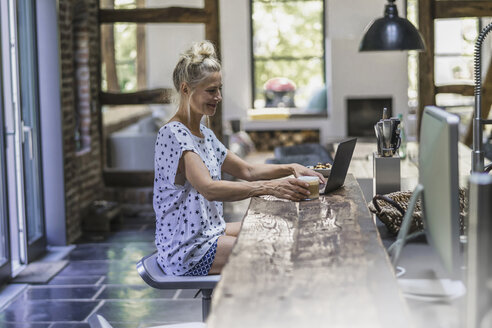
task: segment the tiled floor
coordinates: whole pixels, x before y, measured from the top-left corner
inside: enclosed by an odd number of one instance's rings
[[[135,266],[138,260],[154,250],[154,227],[155,219],[151,206],[130,210],[126,208],[124,216],[120,223],[113,226],[111,232],[105,236],[98,233],[86,234],[67,257],[69,264],[45,285],[29,285],[23,292],[4,307],[0,313],[0,328],[87,328],[89,317],[97,313],[102,315],[116,328],[141,328],[169,323],[201,321],[201,297],[193,298],[197,290],[157,290],[147,286],[138,275]],[[225,215],[233,220],[240,219],[246,210],[247,202],[239,203],[240,207],[225,206]]]

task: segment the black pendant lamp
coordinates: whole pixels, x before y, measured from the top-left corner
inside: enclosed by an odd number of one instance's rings
[[[385,7],[384,17],[375,20],[367,27],[363,38],[359,47],[359,51],[379,51],[402,50],[416,50],[423,51],[425,46],[421,36],[417,29],[406,19],[399,17],[396,5],[394,4],[395,0],[389,0]]]

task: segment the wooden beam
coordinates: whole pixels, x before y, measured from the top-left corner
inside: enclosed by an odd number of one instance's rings
[[[418,10],[419,14],[419,30],[421,33],[425,43],[425,51],[419,53],[419,83],[418,92],[419,96],[418,115],[418,135],[420,135],[420,124],[424,107],[428,105],[435,105],[435,96],[436,92],[434,82],[435,79],[434,74],[434,25],[432,0],[420,0]]]
[[[117,73],[115,62],[116,62],[115,57],[114,29],[112,25],[102,25],[101,28],[101,32],[100,36],[101,40],[101,55],[102,61],[105,65],[105,69],[107,86],[107,90],[111,92],[118,92],[120,89],[118,82]],[[114,0],[101,0],[101,6],[108,8],[113,8],[114,4]]]
[[[123,170],[117,169],[105,168],[103,172],[103,179],[105,187],[117,187],[136,188],[149,187],[153,186],[154,180],[154,170],[146,171]]]
[[[492,16],[492,1],[451,1],[434,1],[434,6],[435,14],[434,18],[448,18],[471,17],[488,17]]]
[[[119,9],[115,10],[111,9],[101,9],[99,12],[99,24],[106,23],[126,22],[135,23],[207,23],[210,19],[210,15],[206,10],[199,8],[171,7],[166,8],[147,8],[125,9]]]
[[[115,93],[101,92],[99,98],[101,105],[130,105],[153,104],[167,104],[171,103],[172,89],[166,89],[162,88],[160,89],[148,90],[131,93]]]
[[[136,31],[137,35],[136,40],[137,55],[136,58],[137,90],[145,90],[147,87],[147,58],[146,35],[146,26],[142,24],[137,24]],[[145,8],[145,0],[137,0],[136,4],[138,8]]]
[[[444,85],[442,86],[437,86],[436,89],[436,94],[441,93],[446,93],[459,94],[465,96],[474,96],[474,86],[472,85]]]
[[[107,91],[112,92],[120,92],[116,67],[114,35],[114,26],[106,24],[107,25],[100,25],[100,45],[101,43],[100,60],[98,60],[99,70],[103,70],[103,63],[106,75],[106,81]],[[106,167],[108,153],[107,148],[107,142],[103,142],[106,138],[101,108],[101,104],[99,104],[99,110],[98,115],[100,120],[98,126],[100,134],[101,156],[101,166]],[[114,0],[100,0],[100,7],[110,8],[114,8]],[[98,93],[101,93],[102,78],[102,74],[98,74],[99,79],[98,88]]]
[[[218,58],[221,59],[220,40],[219,10],[219,0],[205,0],[204,8],[208,15],[210,19],[205,26],[205,38],[213,43],[215,46]],[[222,130],[223,126],[222,117],[222,107],[219,103],[215,115],[210,117],[210,127],[219,140],[222,140]]]
[[[219,59],[221,58],[220,51],[220,37],[219,14],[219,7],[218,0],[205,0],[205,10],[210,18],[209,22],[205,25],[205,38],[213,43],[214,43],[216,49],[217,55]]]

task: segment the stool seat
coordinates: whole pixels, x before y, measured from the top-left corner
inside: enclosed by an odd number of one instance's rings
[[[176,276],[166,275],[159,266],[157,262],[157,251],[142,258],[137,264],[137,270],[142,279],[150,286],[157,289],[200,289],[202,293],[202,315],[204,322],[210,310],[211,295],[216,285],[220,280],[221,276],[219,275],[195,276]]]
[[[219,275],[195,276],[176,276],[166,275],[159,266],[157,262],[157,251],[152,254],[144,257],[137,263],[137,270],[141,277],[148,285],[157,289],[213,289],[220,280],[221,276]]]

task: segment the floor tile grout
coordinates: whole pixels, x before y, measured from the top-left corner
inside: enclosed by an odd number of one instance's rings
[[[93,295],[92,299],[95,300],[96,300],[99,295],[106,289],[106,285],[101,285],[100,289]]]
[[[101,276],[101,277],[96,283],[96,285],[102,285],[103,280],[104,282],[105,276]]]
[[[101,300],[99,303],[84,320],[84,322],[88,322],[88,321],[91,316],[96,314],[99,308],[100,308],[104,305],[105,301],[106,300]]]
[[[151,228],[155,223],[152,208],[150,207],[130,217],[123,217],[120,224],[113,226],[109,233],[86,233],[67,252],[67,248],[59,249],[66,252],[62,259],[69,261],[68,265],[46,284],[28,286],[0,310],[0,323],[8,323],[10,328],[19,328],[28,325],[40,324],[50,328],[89,328],[87,321],[96,313],[102,314],[114,327],[144,327],[150,324],[158,325],[201,320],[201,300],[193,297],[188,290],[185,295],[182,289],[170,290],[160,290],[149,287],[138,275],[135,265],[141,257],[155,250],[154,234]],[[139,214],[143,219],[139,223]]]

